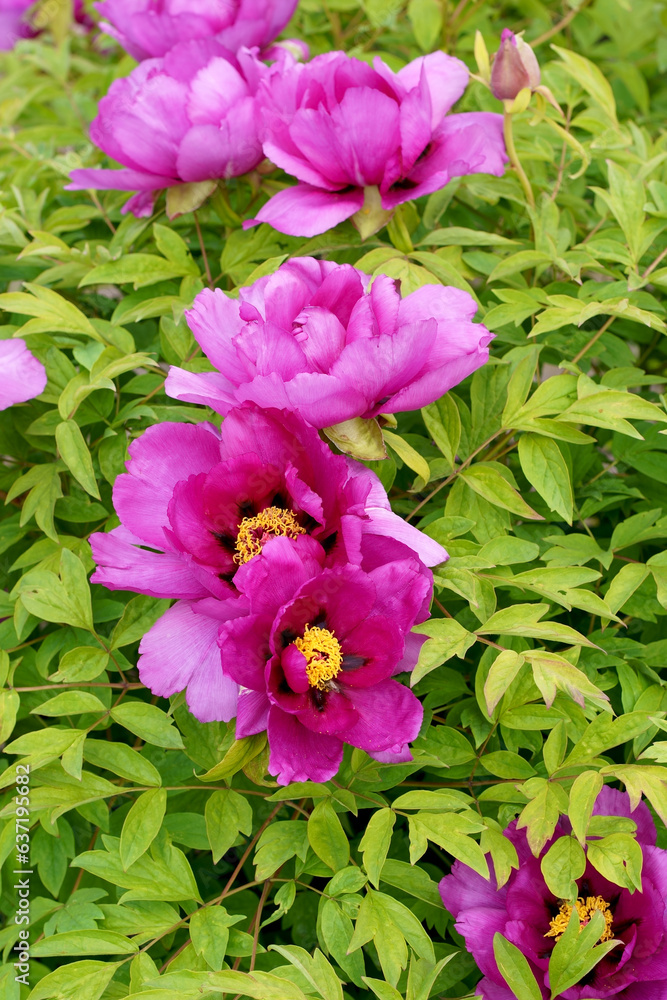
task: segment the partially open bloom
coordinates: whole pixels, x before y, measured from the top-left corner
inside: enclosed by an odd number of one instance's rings
[[[157,597],[180,599],[141,641],[140,677],[155,693],[165,696],[187,688],[188,705],[199,720],[230,719],[235,714],[237,686],[222,670],[216,636],[222,621],[249,613],[235,583],[239,572],[277,538],[312,538],[326,555],[327,564],[361,563],[363,543],[377,535],[399,540],[429,566],[448,558],[443,548],[391,512],[387,496],[376,476],[363,466],[334,454],[295,413],[264,411],[249,404],[228,414],[220,432],[208,424],[193,425],[164,423],[149,428],[131,447],[127,473],[118,477],[114,486],[114,505],[122,525],[107,534],[99,533],[90,537],[97,568],[92,580],[109,588],[133,590]]]
[[[324,781],[333,777],[341,764],[344,742],[361,748],[383,762],[411,760],[408,743],[418,735],[422,719],[422,705],[409,689],[393,679],[391,675],[414,666],[414,656],[405,657],[405,637],[413,625],[427,618],[433,580],[429,572],[407,547],[388,538],[374,538],[365,546],[361,566],[347,564],[324,568],[324,550],[311,538],[274,540],[258,558],[240,568],[238,585],[248,600],[249,614],[225,623],[219,634],[223,669],[241,685],[236,726],[237,738],[267,730],[270,752],[269,770],[283,784],[304,780]]]
[[[35,4],[35,0],[0,0],[0,51],[11,50],[19,39],[31,37],[38,33],[38,27],[31,20],[29,14],[30,10]],[[92,27],[92,21],[86,14],[84,9],[83,0],[74,0],[74,16],[77,22],[88,27]]]
[[[331,52],[295,66],[260,91],[264,120],[264,149],[266,156],[300,183],[273,196],[257,215],[255,222],[267,222],[281,232],[303,236],[317,235],[351,217],[364,236],[380,229],[400,203],[440,189],[453,177],[480,172],[502,175],[506,158],[500,116],[490,113],[446,114],[468,85],[468,71],[463,62],[439,52],[414,60],[396,74],[377,57],[372,67],[341,52]]]
[[[565,1000],[615,997],[619,1000],[663,1000],[667,975],[667,851],[656,847],[656,829],[647,806],[640,802],[633,811],[628,794],[606,787],[599,794],[593,811],[595,815],[630,817],[637,825],[636,837],[643,851],[642,891],[633,893],[605,879],[589,862],[581,879],[577,880],[578,894],[576,905],[582,924],[598,909],[606,919],[602,939],[619,941],[583,981],[562,993]],[[515,820],[504,833],[516,847],[520,865],[501,889],[458,861],[439,885],[444,904],[457,920],[455,925],[484,975],[475,992],[485,1000],[511,1000],[514,996],[497,968],[493,950],[493,935],[499,931],[525,955],[545,999],[549,997],[547,968],[553,947],[564,931],[572,911],[571,903],[556,898],[546,885],[540,866],[540,859],[550,846],[548,842],[539,858],[532,857],[524,831],[517,831]],[[569,820],[560,819],[554,837],[570,834]]]
[[[0,410],[3,410],[18,402],[24,402],[41,394],[46,387],[47,377],[44,366],[30,352],[21,338],[0,340]]]
[[[483,325],[471,323],[477,307],[471,296],[462,290],[429,284],[401,299],[395,280],[379,275],[374,281],[354,267],[310,258],[295,258],[240,292],[239,299],[232,299],[221,290],[204,290],[186,317],[196,339],[218,372],[194,374],[173,366],[166,381],[166,392],[175,398],[208,405],[223,415],[240,402],[250,399],[259,405],[296,410],[309,423],[320,429],[352,418],[417,409],[432,402],[487,361],[491,334]]]
[[[528,88],[533,92],[540,84],[541,74],[536,56],[528,43],[508,29],[504,29],[501,36],[501,45],[494,58],[490,80],[491,91],[497,99],[513,101],[522,89]]]
[[[137,60],[164,55],[177,43],[191,40],[215,38],[228,49],[235,52],[242,47],[258,47],[263,50],[278,36],[293,14],[298,0],[104,0],[94,4],[104,19],[101,25],[102,29],[117,40]]]
[[[267,67],[248,50],[242,50],[235,56],[213,40],[184,43],[175,47],[163,58],[144,61],[127,77],[116,80],[99,104],[98,115],[91,125],[91,140],[110,157],[124,165],[124,169],[79,169],[72,171],[69,190],[102,189],[137,191],[122,209],[141,216],[150,216],[157,191],[205,181],[203,196],[211,193],[217,180],[241,175],[257,166],[263,156],[258,136],[257,108],[255,94],[261,77],[278,71]]]

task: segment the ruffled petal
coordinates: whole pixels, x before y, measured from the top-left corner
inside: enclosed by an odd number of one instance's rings
[[[286,713],[272,705],[268,718],[268,737],[270,750],[269,769],[270,773],[276,776],[279,784],[284,785],[299,781],[325,782],[334,777],[341,765],[343,754],[343,743],[335,737],[312,732],[303,726],[295,716]]]
[[[129,446],[131,459],[128,463],[128,473],[120,475],[115,481],[113,495],[115,508],[123,524],[144,543],[160,549],[165,547],[164,529],[169,523],[167,511],[176,483],[201,472],[208,472],[220,459],[220,445],[217,433],[210,425],[196,425],[165,423],[150,427]]]
[[[359,189],[342,192],[332,192],[321,190],[306,184],[299,184],[295,187],[286,189],[273,196],[261,209],[254,220],[244,223],[244,229],[257,223],[266,222],[279,231],[289,235],[311,237],[323,233],[339,224],[360,210],[363,204],[363,191]]]
[[[238,685],[223,673],[218,642],[219,621],[196,613],[196,603],[182,601],[171,607],[140,641],[138,667],[141,680],[155,694],[166,697],[185,689],[188,707],[200,722],[229,721],[235,716],[237,707]]]

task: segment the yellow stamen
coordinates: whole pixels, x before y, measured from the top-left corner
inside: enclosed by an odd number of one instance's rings
[[[300,535],[306,533],[306,529],[299,525],[292,511],[273,506],[263,509],[257,516],[243,518],[239,527],[236,543],[236,553],[233,561],[240,565],[247,562],[262,551],[263,544],[271,537],[283,536],[294,539]]]
[[[328,682],[335,678],[342,668],[342,652],[339,642],[331,631],[320,627],[307,625],[303,636],[295,639],[294,644],[304,655],[307,661],[306,672],[310,686],[324,691],[328,686]]]
[[[602,912],[605,923],[605,928],[599,940],[604,942],[612,939],[614,935],[612,929],[613,915],[606,900],[602,896],[590,897],[579,897],[575,904],[580,921],[580,930],[589,922],[596,910]],[[559,913],[550,921],[550,930],[543,936],[553,937],[558,941],[566,931],[573,909],[569,903],[563,902],[560,907]]]

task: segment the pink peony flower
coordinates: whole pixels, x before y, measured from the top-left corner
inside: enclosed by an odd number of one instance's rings
[[[446,114],[468,85],[468,70],[462,61],[438,52],[417,59],[395,74],[377,57],[372,67],[341,52],[331,52],[294,66],[260,90],[264,127],[264,153],[277,165],[297,178],[300,183],[273,196],[248,225],[265,221],[281,232],[301,236],[315,236],[351,217],[365,237],[383,226],[399,203],[439,190],[453,177],[480,172],[502,175],[507,158],[502,133],[502,116],[490,113]]]
[[[0,411],[5,409],[16,403],[27,401],[41,394],[46,387],[47,379],[45,368],[28,350],[23,339],[0,340]]]
[[[19,39],[32,37],[38,33],[28,15],[30,8],[34,6],[36,0],[0,0],[0,51],[11,50]],[[74,12],[75,20],[87,28],[91,28],[94,24],[85,12],[83,0],[74,0]]]
[[[160,424],[150,428],[131,445],[127,474],[117,477],[112,497],[122,525],[107,534],[96,533],[90,539],[97,568],[92,580],[111,589],[126,589],[178,601],[141,641],[139,670],[143,682],[155,693],[166,696],[187,688],[188,706],[201,721],[232,718],[236,710],[237,685],[222,669],[217,640],[220,624],[249,612],[246,599],[240,595],[235,581],[241,569],[280,537],[292,539],[309,538],[325,553],[327,565],[362,562],[362,543],[368,551],[376,537],[398,540],[409,556],[432,566],[448,558],[444,549],[391,512],[387,496],[377,477],[362,465],[333,454],[314,429],[307,426],[298,415],[246,405],[229,413],[220,432],[210,425]]]
[[[413,667],[415,656],[405,658],[405,639],[413,625],[427,619],[432,587],[431,575],[408,548],[387,538],[375,538],[364,552],[360,566],[342,565],[324,569],[324,550],[310,537],[293,540],[281,538],[266,546],[261,555],[238,570],[238,585],[248,601],[249,613],[223,624],[219,636],[223,669],[241,685],[236,726],[237,739],[267,730],[270,749],[269,771],[283,784],[303,780],[326,781],[335,775],[342,760],[344,742],[361,748],[382,762],[400,762],[412,760],[407,744],[418,735],[423,716],[422,705],[410,690],[391,678],[393,674]]]
[[[656,829],[648,807],[641,802],[633,810],[629,795],[605,786],[599,793],[593,811],[594,815],[627,817],[637,824],[636,837],[643,851],[642,891],[633,893],[607,880],[588,862],[582,877],[577,880],[578,895],[577,908],[583,924],[596,909],[602,911],[605,920],[604,940],[616,939],[618,943],[581,982],[564,992],[565,1000],[604,999],[614,996],[620,1000],[660,1000],[666,995],[667,963],[667,851],[656,846]],[[512,872],[506,885],[497,890],[493,877],[488,881],[458,860],[439,886],[444,905],[456,919],[455,928],[462,936],[484,976],[475,991],[484,1000],[512,1000],[514,995],[501,975],[494,956],[493,937],[498,931],[523,952],[538,982],[544,1000],[549,1000],[548,965],[552,949],[564,930],[571,913],[571,904],[554,896],[545,882],[539,862],[556,838],[571,833],[570,821],[561,817],[553,837],[537,859],[531,855],[524,829],[519,831],[514,820],[504,832],[517,850],[520,867]]]
[[[235,57],[214,40],[185,42],[173,48],[164,58],[145,61],[127,77],[115,81],[99,105],[98,115],[91,125],[90,136],[93,142],[109,156],[124,165],[124,169],[79,169],[72,171],[68,190],[102,189],[138,191],[123,208],[140,217],[152,214],[156,191],[186,183],[210,181],[241,175],[257,166],[263,157],[258,137],[257,107],[255,95],[260,79],[279,71],[264,65],[248,50],[241,50]]]
[[[395,280],[379,275],[372,284],[369,277],[351,266],[298,257],[282,265],[273,275],[258,279],[251,287],[241,289],[239,299],[232,299],[219,289],[200,292],[187,316],[191,330],[218,372],[194,374],[172,366],[165,385],[168,396],[210,406],[223,415],[245,399],[263,406],[293,409],[314,427],[323,428],[348,419],[416,409],[430,403],[487,361],[491,335],[484,325],[471,323],[477,307],[470,295],[458,289],[427,284],[401,299]]]
[[[501,45],[493,60],[490,82],[491,91],[497,99],[513,101],[523,88],[529,88],[533,91],[539,87],[541,76],[540,69],[536,56],[528,43],[508,29],[504,29],[501,36]]]
[[[218,42],[233,53],[243,47],[266,48],[278,36],[293,14],[298,0],[102,0],[94,5],[105,20],[101,24],[102,30],[113,37],[137,60],[163,56],[178,43],[194,40],[216,38]]]

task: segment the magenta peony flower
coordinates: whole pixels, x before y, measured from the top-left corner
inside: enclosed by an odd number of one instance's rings
[[[256,216],[255,222],[267,222],[281,232],[301,236],[316,236],[351,216],[364,236],[381,229],[398,204],[442,188],[452,177],[481,172],[502,175],[507,158],[502,135],[502,117],[491,113],[446,114],[468,85],[468,70],[462,62],[439,51],[413,61],[396,74],[377,57],[372,67],[337,51],[318,56],[307,64],[297,64],[259,91],[264,120],[264,152],[274,163],[297,178],[300,184],[275,194]]]
[[[327,781],[338,771],[345,742],[360,748],[387,763],[412,760],[407,744],[418,735],[423,715],[421,704],[410,690],[391,678],[393,674],[414,666],[414,646],[405,658],[405,637],[413,625],[427,619],[432,589],[431,574],[406,546],[378,536],[363,547],[362,566],[342,565],[323,569],[325,552],[312,538],[280,539],[265,547],[263,553],[240,569],[236,579],[249,604],[249,615],[226,622],[219,634],[223,670],[240,684],[236,732],[238,739],[267,729],[270,752],[269,770],[281,784],[304,780]]]
[[[376,476],[363,466],[333,453],[295,413],[263,410],[250,404],[230,412],[219,432],[209,424],[192,425],[164,423],[151,427],[131,445],[127,474],[119,476],[114,486],[114,506],[123,525],[106,534],[96,533],[90,539],[97,568],[91,580],[112,589],[129,589],[157,597],[180,599],[141,641],[140,677],[154,693],[165,696],[187,688],[188,706],[201,721],[234,717],[237,685],[223,674],[216,640],[221,623],[249,611],[235,583],[240,569],[280,535],[294,540],[309,536],[325,552],[328,565],[362,562],[362,541],[368,550],[375,536],[400,540],[410,555],[432,566],[448,558],[443,548],[391,512],[387,496]]]
[[[562,995],[568,1000],[615,997],[619,1000],[661,1000],[666,995],[667,965],[667,851],[656,847],[656,830],[647,806],[641,803],[632,811],[628,795],[605,786],[597,798],[593,814],[630,817],[637,825],[636,835],[643,852],[642,891],[633,893],[606,880],[590,863],[577,883],[579,892],[577,908],[583,922],[598,908],[605,916],[604,940],[617,939],[620,943],[589,973],[584,983],[573,986]],[[475,990],[485,1000],[513,1000],[514,996],[497,969],[493,951],[493,934],[500,932],[524,953],[546,999],[549,995],[547,973],[549,958],[571,912],[570,906],[550,893],[540,870],[540,859],[550,846],[549,842],[538,859],[531,855],[524,831],[517,831],[515,820],[504,833],[517,848],[520,865],[501,889],[458,861],[439,885],[444,904],[456,919],[455,929],[462,934],[484,977]],[[571,833],[569,821],[561,817],[553,838]]]
[[[312,426],[323,428],[348,419],[416,409],[429,404],[486,362],[491,334],[483,325],[470,322],[478,307],[465,291],[436,285],[426,285],[401,299],[395,280],[382,275],[373,280],[353,267],[309,258],[296,258],[282,265],[273,275],[259,279],[234,300],[218,289],[200,292],[187,316],[192,333],[218,371],[196,374],[172,366],[165,385],[168,396],[210,406],[223,415],[245,399],[261,405],[295,410]]]
[[[27,401],[41,394],[46,387],[47,377],[44,366],[28,350],[23,339],[0,340],[0,411],[5,409],[16,403]]]
[[[263,50],[277,37],[292,16],[298,0],[103,0],[94,5],[106,20],[101,23],[102,30],[112,36],[137,60],[163,56],[177,43],[191,40],[216,38],[223,46],[234,52],[243,47],[258,47]]]
[[[19,39],[32,37],[39,32],[31,22],[28,13],[31,7],[35,6],[35,0],[0,0],[0,51],[7,51],[12,49]],[[75,20],[87,28],[91,28],[93,23],[84,10],[83,0],[74,0],[74,12]]]
[[[258,137],[257,108],[255,94],[261,77],[279,71],[266,67],[248,50],[241,50],[235,57],[214,40],[183,43],[175,47],[162,59],[146,60],[127,77],[116,80],[100,103],[98,116],[91,125],[90,136],[93,142],[109,156],[124,165],[125,169],[79,169],[72,171],[68,190],[105,189],[138,191],[124,206],[123,212],[131,211],[138,217],[152,214],[156,191],[185,183],[209,181],[241,175],[254,168],[263,157]]]

